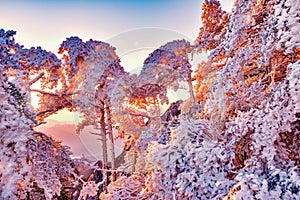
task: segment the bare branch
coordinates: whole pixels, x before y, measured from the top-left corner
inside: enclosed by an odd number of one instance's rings
[[[33,127],[35,127],[39,126],[43,124],[46,124],[48,122],[42,121],[40,122]]]
[[[61,109],[63,108],[59,107],[54,109],[49,109],[42,111],[39,112],[35,115],[38,116],[48,113],[54,113],[60,110]]]
[[[102,134],[93,132],[90,131],[89,133],[94,134],[92,135],[102,136]],[[101,138],[100,140],[102,140]]]
[[[44,72],[42,72],[33,79],[29,82],[29,85],[31,85],[38,81],[44,74]]]
[[[63,93],[56,93],[45,91],[38,89],[32,89],[29,91],[33,92],[37,92],[38,93],[50,95],[55,96],[62,96],[60,97],[64,96],[68,96],[76,94],[78,94],[78,92]]]
[[[135,113],[129,112],[130,115],[140,117],[144,117],[150,119],[150,116],[147,115],[142,113]]]

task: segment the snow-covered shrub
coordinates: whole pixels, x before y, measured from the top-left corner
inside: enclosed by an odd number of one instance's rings
[[[0,114],[0,136],[1,140],[0,144],[1,148],[0,161],[0,199],[52,199],[64,196],[71,197],[74,191],[66,191],[71,188],[80,192],[83,181],[80,182],[80,175],[77,170],[79,166],[82,162],[71,159],[71,153],[68,147],[56,142],[50,137],[43,133],[34,131],[33,126],[37,123],[32,117],[34,115],[26,105],[22,104],[22,95],[17,95],[23,92],[7,80],[7,76],[1,73],[0,78],[0,92],[1,100],[0,105],[1,109]]]
[[[135,200],[145,199],[142,193],[141,192],[142,190],[145,186],[145,177],[144,175],[139,173],[135,173],[129,177],[123,176],[119,177],[116,181],[110,184],[107,189],[107,193],[102,193],[100,196],[101,199],[106,200],[118,200],[137,199]]]

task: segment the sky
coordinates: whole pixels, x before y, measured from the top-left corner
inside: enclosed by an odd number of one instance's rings
[[[122,65],[128,71],[135,73],[139,71],[143,62],[147,55],[160,46],[175,39],[185,39],[192,42],[197,36],[201,23],[200,19],[202,0],[1,0],[0,13],[0,28],[17,31],[16,41],[28,48],[35,46],[39,46],[56,54],[61,43],[68,37],[73,36],[77,36],[86,41],[90,39],[109,42],[112,46],[116,47],[116,52],[120,56]],[[91,139],[82,138],[87,136],[77,136],[76,140],[73,135],[68,138],[64,137],[59,138],[69,145],[78,156],[84,147],[89,151],[88,147],[94,145],[87,142],[81,142],[84,144],[78,144],[78,138],[82,141],[90,141]],[[74,123],[74,114],[64,111],[50,118],[62,122]],[[230,11],[234,0],[221,0],[221,5],[226,11]],[[55,125],[51,122],[47,130],[51,127],[54,129]],[[74,134],[71,128],[67,134]]]
[[[199,14],[201,10],[201,1],[193,0],[147,0],[143,1],[133,0],[105,0],[91,1],[77,0],[73,1],[69,0],[45,0],[41,1],[35,0],[28,1],[24,0],[2,0],[0,10],[1,26],[6,29],[13,29],[17,31],[17,40],[21,43],[28,47],[39,45],[46,49],[56,53],[61,42],[67,37],[74,35],[78,36],[84,40],[87,40],[91,38],[104,41],[118,34],[134,29],[146,27],[159,27],[174,30],[193,38],[197,35],[197,31],[200,24],[199,18]]]
[[[172,30],[180,33],[190,38],[196,38],[200,25],[200,19],[202,0],[1,0],[0,13],[0,26],[5,29],[12,29],[17,31],[16,40],[28,48],[32,46],[41,46],[45,49],[56,53],[61,43],[67,37],[74,36],[78,36],[84,40],[93,39],[105,41],[121,33],[132,30],[148,27],[154,27]],[[233,0],[221,0],[222,5],[227,11],[230,8]]]

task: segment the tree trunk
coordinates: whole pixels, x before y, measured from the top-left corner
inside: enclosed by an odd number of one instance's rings
[[[103,186],[103,190],[105,190],[107,185],[107,168],[108,164],[107,153],[107,143],[105,127],[104,109],[102,109],[100,110],[101,114],[100,116],[103,116],[100,119],[101,133],[102,131],[101,135],[102,151],[102,170]]]
[[[193,89],[192,80],[191,73],[189,73],[188,81],[189,89],[190,96],[192,103],[192,107],[194,107],[196,103],[196,102]]]
[[[112,169],[111,177],[111,181],[115,181],[115,173],[114,171],[116,167],[115,166],[115,156],[114,145],[114,141],[112,127],[111,113],[109,105],[106,99],[105,103],[105,107],[106,121],[106,129],[108,136],[110,156],[111,164],[111,171]]]
[[[136,172],[136,168],[137,158],[137,153],[135,147],[133,147],[133,162],[132,169],[132,173]]]

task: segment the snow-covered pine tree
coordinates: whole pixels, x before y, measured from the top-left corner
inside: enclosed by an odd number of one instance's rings
[[[204,110],[196,119],[186,115],[181,115],[178,127],[173,127],[170,140],[165,144],[160,144],[155,141],[148,143],[145,150],[146,164],[146,173],[137,177],[122,177],[122,183],[134,182],[136,186],[126,184],[124,189],[118,182],[110,184],[111,190],[101,196],[104,199],[108,197],[117,198],[164,199],[245,199],[300,199],[299,164],[299,116],[299,81],[300,75],[299,61],[300,57],[298,40],[300,8],[299,0],[271,1],[253,1],[237,0],[234,5],[233,11],[228,15],[228,23],[225,18],[219,21],[219,26],[209,27],[204,27],[200,30],[214,30],[209,33],[209,37],[202,32],[196,40],[196,46],[202,50],[210,50],[210,55],[207,62],[200,65],[195,77],[197,82],[196,95],[201,88],[206,93],[197,95],[199,101],[204,105]],[[216,13],[203,19],[209,21],[203,26],[211,26],[217,23],[214,19],[222,19],[217,13],[225,13],[219,10],[219,1],[204,1],[205,13]],[[145,179],[139,179],[146,175]],[[217,32],[214,28],[219,28]],[[215,137],[206,137],[211,135]]]

